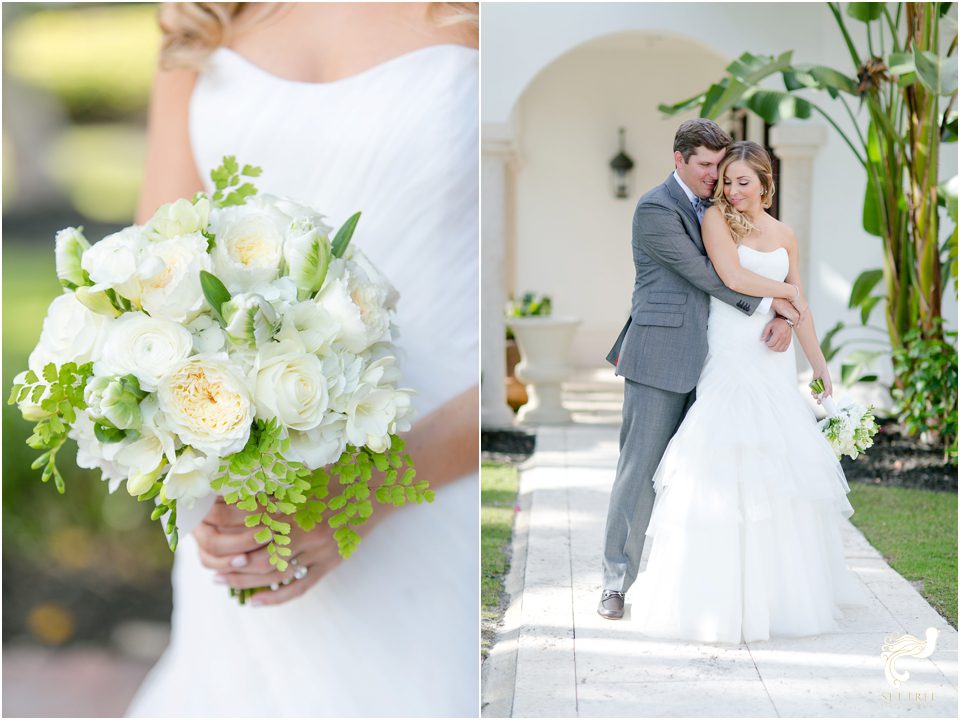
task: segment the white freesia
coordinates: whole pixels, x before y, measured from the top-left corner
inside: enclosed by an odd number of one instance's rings
[[[164,493],[168,499],[176,499],[183,508],[192,508],[196,500],[205,497],[211,493],[210,483],[219,469],[219,462],[216,456],[206,456],[189,448],[185,448],[170,469],[164,480]]]
[[[273,343],[269,351],[265,351],[256,379],[255,396],[258,417],[268,420],[275,417],[287,428],[302,431],[309,430],[319,425],[328,409],[329,395],[321,361],[316,355],[304,352],[292,342]]]
[[[213,214],[211,228],[217,238],[212,254],[214,273],[232,293],[250,291],[269,283],[278,277],[283,256],[284,232],[276,217],[267,209],[250,204],[242,206],[225,208]]]
[[[348,442],[356,446],[365,446],[374,452],[382,452],[390,446],[389,434],[391,425],[396,417],[395,392],[390,389],[380,389],[362,383],[350,398],[347,404],[347,419],[345,430]]]
[[[160,380],[157,394],[165,428],[173,432],[185,443],[207,454],[223,457],[241,450],[248,440],[253,416],[253,405],[250,392],[243,378],[243,371],[224,354],[194,356]]]
[[[207,241],[199,232],[152,243],[145,251],[148,256],[162,261],[162,269],[143,282],[140,301],[144,310],[152,316],[182,323],[191,319],[204,307],[205,301],[200,282],[200,270],[211,270],[210,258],[207,253]]]
[[[129,468],[121,463],[116,456],[129,444],[126,440],[118,442],[103,443],[96,438],[93,422],[84,412],[80,412],[68,433],[68,437],[76,441],[78,449],[76,462],[78,467],[89,469],[99,469],[103,480],[108,482],[110,493],[114,492],[129,475]]]
[[[200,197],[195,203],[185,199],[179,199],[175,202],[166,204],[160,207],[146,224],[144,230],[148,239],[157,241],[200,232],[207,227],[211,208],[209,200],[205,197]]]
[[[176,462],[175,438],[172,433],[160,427],[158,423],[159,410],[155,396],[150,396],[141,403],[142,422],[138,438],[132,440],[116,454],[117,461],[131,468],[126,487],[131,495],[139,495],[149,490],[159,475],[165,459],[170,465]]]
[[[39,375],[44,366],[51,362],[59,366],[69,362],[81,364],[99,359],[104,339],[105,330],[110,320],[104,316],[93,312],[77,300],[73,292],[69,292],[55,298],[50,305],[42,326],[41,334],[37,345],[29,356],[28,367]]]
[[[84,252],[90,248],[90,244],[79,229],[72,227],[58,231],[55,238],[55,259],[57,276],[63,286],[73,288],[85,284],[85,280],[81,263]]]
[[[283,315],[281,328],[276,337],[280,340],[288,339],[299,340],[304,345],[307,352],[315,353],[324,352],[328,350],[338,331],[339,325],[325,308],[312,301],[304,301],[287,307]]]
[[[111,322],[107,330],[101,359],[96,363],[94,370],[97,375],[134,375],[138,380],[142,389],[149,392],[155,391],[161,377],[179,365],[190,355],[193,345],[193,337],[187,329],[178,323],[149,316],[141,312],[128,312]]]

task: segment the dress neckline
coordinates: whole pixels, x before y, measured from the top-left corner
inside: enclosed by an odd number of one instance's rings
[[[412,60],[441,49],[453,49],[465,51],[471,53],[477,53],[478,49],[455,43],[442,43],[424,46],[396,56],[353,74],[334,80],[323,82],[312,82],[291,79],[276,75],[264,69],[237,51],[225,46],[217,49],[214,54],[218,54],[231,58],[236,62],[254,71],[263,77],[274,82],[295,87],[318,88],[330,88],[349,84],[356,82]]]
[[[786,251],[785,247],[781,246],[772,251],[761,251],[741,243],[737,246],[740,248],[744,248],[756,253],[761,254],[770,255],[782,250]]]

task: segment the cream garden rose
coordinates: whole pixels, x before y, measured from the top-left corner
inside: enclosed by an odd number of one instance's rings
[[[269,283],[278,277],[283,256],[284,232],[274,216],[266,210],[255,207],[242,206],[226,208],[215,214],[211,224],[217,239],[212,255],[214,273],[232,293],[249,291]]]
[[[207,250],[207,240],[201,233],[195,233],[153,243],[145,250],[148,255],[161,261],[162,268],[142,283],[141,303],[144,310],[152,316],[182,323],[192,319],[206,305],[200,282],[200,270],[211,270],[211,262]]]
[[[252,399],[241,370],[224,354],[194,356],[161,379],[157,394],[166,429],[175,433],[182,442],[205,453],[223,457],[241,450],[248,440],[254,413]]]

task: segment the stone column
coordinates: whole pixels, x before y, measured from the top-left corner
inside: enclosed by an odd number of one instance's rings
[[[826,143],[827,131],[825,127],[807,122],[798,122],[777,125],[771,129],[770,145],[781,161],[780,170],[780,183],[776,190],[780,195],[781,220],[792,228],[797,237],[800,254],[800,265],[801,281],[809,298],[812,290],[809,270],[811,250],[810,228],[813,209],[812,202],[813,162],[818,151]]]
[[[508,166],[514,150],[510,135],[506,128],[484,125],[482,133],[481,177],[481,425],[485,428],[503,428],[512,426],[514,417],[506,401],[505,379],[506,375],[504,307],[506,302],[505,275],[507,218],[507,178]]]

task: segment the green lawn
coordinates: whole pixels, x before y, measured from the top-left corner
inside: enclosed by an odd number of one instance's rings
[[[482,619],[485,627],[497,622],[502,612],[501,597],[505,575],[509,567],[509,547],[511,540],[518,484],[518,474],[515,467],[484,462],[481,472],[481,561]],[[486,655],[491,638],[484,632],[483,655]]]
[[[921,583],[919,591],[953,626],[957,628],[957,519],[957,495],[953,493],[894,487],[875,486],[852,482],[848,499],[856,510],[851,520],[894,569],[908,580]]]

